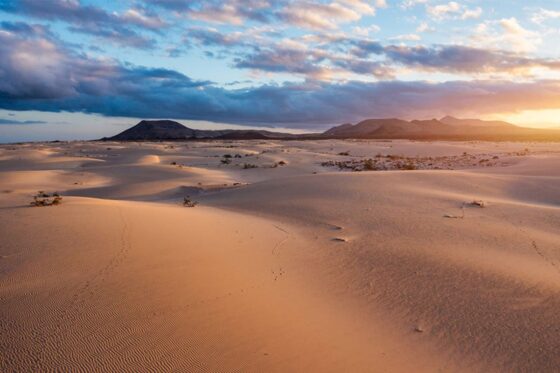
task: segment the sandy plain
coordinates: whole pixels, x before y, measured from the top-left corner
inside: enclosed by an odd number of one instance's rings
[[[536,143],[367,141],[228,141],[136,143],[97,142],[39,143],[0,145],[0,371],[350,371],[354,372],[469,371],[558,371],[560,363],[560,144]],[[30,207],[37,191],[61,194],[63,202],[58,206]],[[185,196],[197,206],[183,207]]]

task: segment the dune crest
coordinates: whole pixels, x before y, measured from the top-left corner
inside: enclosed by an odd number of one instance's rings
[[[387,141],[229,141],[149,143],[80,142],[0,147],[0,297],[2,301],[0,371],[426,371],[554,371],[559,364],[560,339],[554,326],[558,322],[560,263],[558,227],[560,223],[560,149],[555,143],[470,143]],[[404,159],[419,168],[431,159],[446,162],[447,169],[348,169],[329,166],[330,162],[363,162],[373,158],[393,163]],[[56,207],[29,207],[37,192],[64,197]],[[465,163],[464,158],[495,160]]]

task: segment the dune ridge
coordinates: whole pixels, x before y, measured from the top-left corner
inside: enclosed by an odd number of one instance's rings
[[[554,371],[560,365],[558,327],[560,263],[560,168],[560,148],[554,143],[420,143],[404,141],[294,141],[264,140],[197,143],[143,143],[85,142],[27,145],[22,148],[0,147],[0,275],[2,371],[389,371]],[[378,154],[404,157],[450,157],[448,170],[346,171],[320,165],[329,160],[367,159]],[[63,204],[52,207],[27,207],[35,190],[62,193]],[[490,166],[477,163],[465,169],[451,157],[465,153],[507,160]],[[194,208],[181,207],[185,195],[200,203]],[[70,165],[68,157],[81,160]],[[470,203],[483,200],[483,207]]]

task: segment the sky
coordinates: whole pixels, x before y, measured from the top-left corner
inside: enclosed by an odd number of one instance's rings
[[[113,135],[143,119],[174,119],[194,128],[276,128],[302,132],[324,130],[330,126],[372,118],[432,119],[447,115],[507,120],[518,125],[537,127],[560,127],[560,28],[560,0],[507,1],[501,0],[324,0],[108,0],[0,0],[0,142],[62,139],[88,139]]]

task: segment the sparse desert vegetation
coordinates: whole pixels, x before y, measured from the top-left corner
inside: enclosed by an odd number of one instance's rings
[[[198,203],[197,201],[193,201],[190,197],[191,196],[187,196],[183,198],[183,203],[182,203],[184,207],[195,207],[199,204]]]
[[[57,193],[48,194],[43,191],[39,191],[36,195],[33,196],[33,200],[30,204],[35,207],[56,206],[61,204],[63,198]]]
[[[484,154],[469,154],[465,152],[461,155],[443,156],[414,157],[391,154],[384,155],[380,153],[376,154],[374,158],[368,158],[345,160],[332,160],[320,162],[323,167],[336,167],[341,170],[360,171],[380,171],[403,170],[445,170],[462,169],[476,167],[497,167],[510,165],[511,161],[501,160],[506,158],[519,157],[526,155],[529,152],[507,152],[500,155]]]

